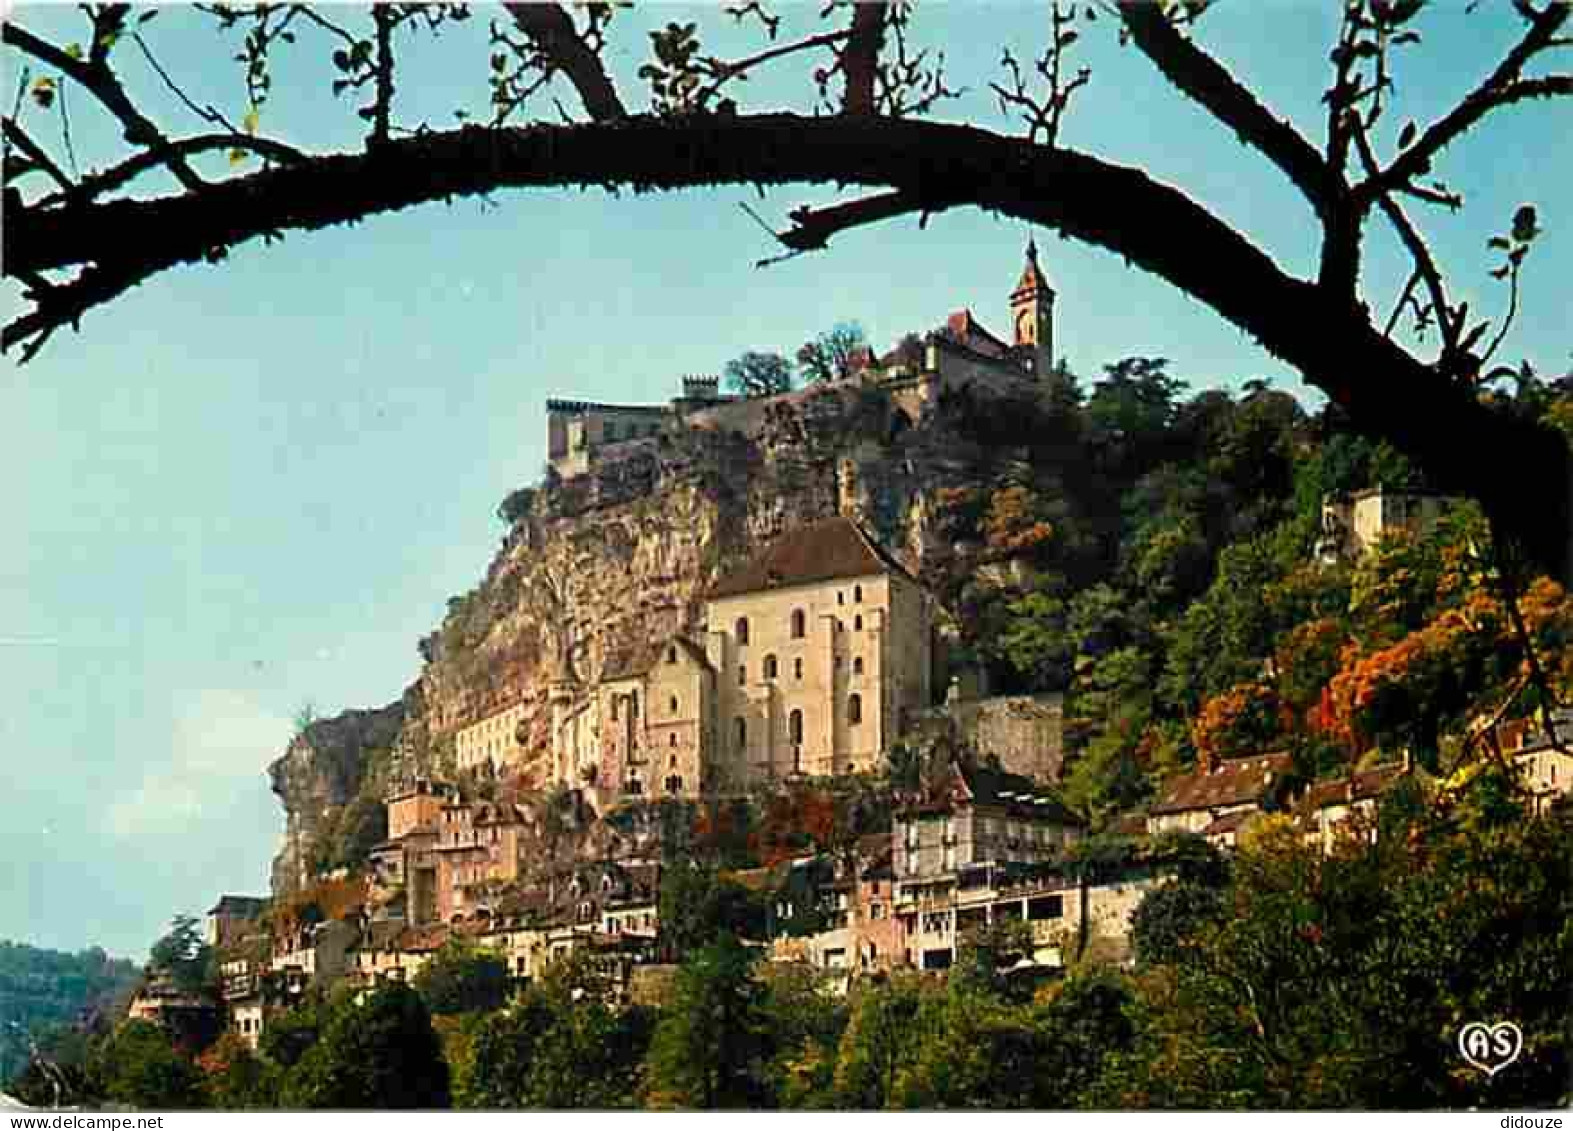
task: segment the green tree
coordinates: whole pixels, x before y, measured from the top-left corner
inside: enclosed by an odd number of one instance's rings
[[[397,982],[376,989],[363,1003],[345,1002],[333,1010],[319,1038],[288,1073],[282,1094],[285,1105],[307,1108],[350,1108],[434,1109],[450,1107],[450,1074],[425,1004],[414,990]]]
[[[925,999],[925,984],[918,975],[898,973],[883,981],[860,985],[853,998],[848,1023],[839,1045],[834,1082],[839,1106],[867,1110],[882,1110],[894,1105],[896,1081],[910,1060],[914,1045],[915,1023]]]
[[[729,934],[758,938],[763,936],[765,921],[764,906],[755,892],[711,869],[684,862],[663,870],[658,905],[662,946],[671,954],[685,955]]]
[[[166,971],[176,984],[185,990],[199,990],[206,984],[211,951],[204,940],[195,916],[179,915],[173,919],[170,931],[155,942],[150,951],[150,968]]]
[[[790,391],[792,387],[792,372],[788,360],[780,354],[749,351],[726,363],[723,372],[727,387],[749,397],[770,396]]]
[[[691,955],[678,973],[673,998],[656,1027],[649,1052],[647,1091],[655,1106],[704,1109],[760,1107],[769,1097],[763,1078],[763,1065],[770,1052],[764,988],[754,975],[754,955],[733,936],[726,934]]]
[[[457,938],[448,942],[416,975],[412,983],[431,1012],[438,1015],[497,1010],[506,999],[508,990],[508,972],[505,960],[495,953],[481,951]]]
[[[201,1073],[191,1061],[176,1049],[162,1029],[148,1021],[132,1020],[121,1025],[101,1046],[95,1058],[97,1076],[104,1096],[111,1101],[137,1108],[184,1110],[206,1106],[206,1097]]]
[[[800,372],[807,383],[818,383],[843,379],[851,375],[856,357],[869,347],[862,326],[854,322],[839,322],[829,329],[802,344],[795,355]]]

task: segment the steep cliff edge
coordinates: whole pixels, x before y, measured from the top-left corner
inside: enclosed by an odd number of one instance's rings
[[[402,701],[375,712],[353,711],[311,727],[269,770],[289,819],[274,871],[274,891],[289,890],[309,873],[342,859],[374,832],[374,788],[396,760],[400,771],[451,771],[455,735],[462,727],[505,706],[522,703],[520,785],[543,786],[548,736],[547,683],[564,672],[589,682],[616,651],[699,626],[705,592],[720,573],[799,525],[840,513],[855,516],[945,603],[991,567],[1007,585],[1024,560],[1020,551],[989,548],[980,507],[958,526],[956,500],[988,500],[1002,483],[1059,485],[1055,468],[1011,440],[1054,434],[1040,425],[1049,409],[1035,390],[1009,401],[963,393],[924,403],[857,386],[823,386],[745,405],[640,443],[585,476],[511,496],[508,508],[515,519],[477,588],[452,600],[442,626],[420,642],[423,670]]]

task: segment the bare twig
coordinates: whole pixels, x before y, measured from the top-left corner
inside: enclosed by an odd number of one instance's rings
[[[1354,191],[1357,202],[1364,203],[1375,199],[1377,195],[1428,172],[1437,153],[1495,108],[1531,98],[1573,94],[1573,76],[1555,76],[1537,79],[1520,79],[1521,72],[1530,59],[1556,42],[1556,35],[1573,9],[1565,0],[1555,0],[1535,15],[1526,33],[1485,80],[1449,111],[1420,134],[1384,171],[1367,177]]]
[[[5,139],[17,148],[40,170],[46,173],[64,190],[69,192],[76,186],[47,154],[21,127],[13,118],[6,118],[3,125]]]

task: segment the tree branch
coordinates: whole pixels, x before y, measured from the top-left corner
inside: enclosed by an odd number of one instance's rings
[[[1449,382],[1380,333],[1363,310],[1317,284],[1288,275],[1264,251],[1184,194],[1136,169],[966,126],[912,119],[705,114],[668,118],[641,116],[612,123],[494,129],[478,126],[395,139],[371,152],[332,155],[232,178],[195,193],[151,200],[117,200],[71,209],[27,209],[9,217],[0,239],[0,255],[12,275],[94,262],[134,282],[175,265],[201,261],[261,235],[321,229],[432,201],[511,188],[625,185],[641,192],[730,184],[856,185],[916,194],[925,202],[961,201],[1108,249],[1209,305],[1339,404],[1363,431],[1384,436],[1433,476],[1437,490],[1471,493],[1510,529],[1527,532],[1536,561],[1562,575],[1569,523],[1561,495],[1523,491],[1524,481],[1571,482],[1568,447],[1559,433],[1493,411],[1459,383]],[[0,344],[14,346],[22,334],[13,322]]]
[[[46,207],[63,199],[75,202],[83,202],[122,187],[143,173],[163,164],[172,156],[187,157],[201,153],[223,150],[246,151],[282,164],[298,163],[309,159],[305,153],[283,143],[240,133],[201,135],[174,141],[161,148],[141,151],[127,160],[100,172],[87,175],[77,184],[37,201],[40,207]]]
[[[1430,126],[1382,172],[1368,177],[1354,191],[1355,200],[1364,207],[1378,196],[1430,171],[1434,156],[1493,109],[1522,100],[1573,93],[1573,75],[1519,80],[1520,71],[1535,54],[1553,45],[1557,33],[1573,9],[1565,0],[1554,0],[1536,15],[1523,38],[1516,44],[1494,71],[1453,109]]]
[[[8,20],[0,29],[0,40],[59,70],[82,85],[122,123],[125,140],[131,144],[153,148],[167,143],[167,139],[155,125],[135,108],[107,62],[107,48],[91,55],[91,62],[80,61]],[[181,159],[177,157],[170,161],[169,168],[184,187],[196,191],[207,184]]]
[[[1241,140],[1261,152],[1288,177],[1321,215],[1342,189],[1337,173],[1294,127],[1268,110],[1230,72],[1177,29],[1159,5],[1148,0],[1120,0],[1120,14],[1132,40],[1174,86],[1207,109],[1218,120],[1232,129]]]
[[[884,45],[887,4],[883,2],[854,3],[849,38],[841,55],[841,65],[845,81],[842,112],[851,116],[867,116],[876,113],[875,88],[879,57]]]
[[[586,111],[596,121],[607,121],[625,117],[627,112],[598,54],[589,47],[576,31],[571,16],[557,3],[520,2],[504,4],[515,24],[557,68],[565,74],[578,92]]]
[[[1446,297],[1440,272],[1425,242],[1391,194],[1383,192],[1377,199],[1377,203],[1399,236],[1414,263],[1415,269],[1425,283],[1442,336],[1441,367],[1445,370],[1457,349],[1459,341],[1459,321],[1454,318]],[[1377,170],[1377,164],[1362,122],[1354,121],[1350,128],[1351,135],[1364,167],[1372,174]]]
[[[50,176],[63,189],[68,192],[75,188],[74,184],[40,146],[17,124],[13,118],[8,117],[3,121],[4,138],[24,154],[36,167]]]

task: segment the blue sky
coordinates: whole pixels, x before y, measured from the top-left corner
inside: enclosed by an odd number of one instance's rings
[[[0,784],[10,805],[0,838],[0,937],[141,956],[172,913],[203,910],[219,892],[262,892],[282,819],[262,771],[287,740],[292,713],[308,700],[324,711],[390,701],[417,673],[416,639],[439,621],[447,597],[474,585],[503,532],[493,510],[507,491],[537,478],[544,459],[543,399],[552,394],[635,401],[668,397],[684,372],[713,372],[747,348],[786,351],[834,322],[856,318],[882,347],[964,305],[1001,332],[1027,229],[970,211],[840,236],[830,251],[759,271],[752,264],[773,250],[738,202],[779,220],[809,192],[729,190],[639,198],[592,193],[503,193],[237,251],[223,267],[189,267],[147,282],[20,369],[7,357],[0,384],[0,473],[20,487],[0,534]],[[1094,81],[1079,95],[1061,140],[1174,182],[1266,246],[1286,268],[1304,274],[1315,261],[1313,233],[1299,197],[1202,111],[1178,99],[1104,20],[1083,29]],[[1557,205],[1573,175],[1565,108],[1515,107],[1449,152],[1442,170],[1469,201],[1461,216],[1424,216],[1438,254],[1474,310],[1500,311],[1485,242],[1523,201],[1538,203],[1547,233],[1527,264],[1524,307],[1502,357],[1566,371],[1573,239]],[[1161,354],[1195,388],[1259,377],[1302,392],[1294,377],[1206,308],[1105,253],[1039,233],[1044,265],[1059,294],[1058,347],[1087,380],[1122,355]],[[1221,7],[1201,24],[1200,39],[1318,142],[1333,5],[1278,1]],[[946,51],[951,84],[970,88],[940,116],[999,124],[991,95],[1002,42],[1029,53],[1047,19],[1020,3],[953,3],[919,11],[916,38]],[[1512,18],[1467,17],[1455,1],[1421,18],[1426,42],[1400,63],[1394,132],[1409,113],[1426,121],[1486,72],[1516,32]],[[471,24],[406,47],[399,118],[441,127],[485,99],[485,8]],[[303,36],[296,58],[282,59],[262,126],[312,150],[355,146],[360,124],[326,89],[323,42]],[[243,86],[218,37],[192,11],[167,9],[144,32],[193,99],[245,113]],[[700,18],[723,55],[758,45],[699,9],[657,5],[617,16],[612,61],[633,104],[647,24]],[[1386,310],[1408,270],[1377,228],[1365,284],[1374,305]],[[745,109],[804,105],[804,73],[791,66],[740,91]],[[110,132],[78,90],[71,105],[76,154],[83,168],[105,161]],[[197,127],[123,44],[130,88],[183,130]],[[78,38],[74,11],[21,5],[14,18],[34,31]],[[816,27],[818,4],[785,6],[788,36]]]

